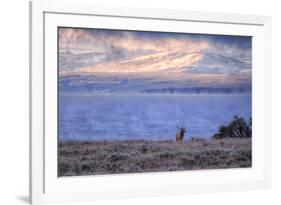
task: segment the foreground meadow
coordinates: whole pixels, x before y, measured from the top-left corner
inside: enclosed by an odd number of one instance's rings
[[[60,142],[58,149],[58,176],[100,175],[109,174],[131,173],[154,172],[188,170],[210,169],[233,168],[251,167],[252,157],[251,142],[251,138],[243,138],[205,139],[199,139],[195,138],[184,141],[174,141],[170,140],[164,141],[148,141],[144,140],[124,141],[86,141],[80,142],[76,141]]]

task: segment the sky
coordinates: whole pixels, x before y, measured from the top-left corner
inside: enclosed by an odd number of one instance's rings
[[[106,90],[114,92],[140,91],[144,89],[155,88],[166,88],[205,87],[216,87],[220,86],[229,87],[247,87],[251,86],[251,58],[252,52],[251,37],[245,36],[210,35],[202,34],[172,33],[144,31],[129,31],[97,29],[75,28],[58,28],[59,46],[59,74],[60,86],[69,90],[78,88],[92,90]]]

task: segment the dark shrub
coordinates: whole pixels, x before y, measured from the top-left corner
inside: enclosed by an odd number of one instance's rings
[[[219,127],[219,129],[218,133],[214,134],[213,137],[213,138],[217,139],[228,138],[234,138],[239,137],[237,138],[247,137],[251,137],[252,133],[252,126],[251,117],[248,122],[243,118],[240,118],[236,116],[234,116],[234,118],[232,122],[225,126],[225,125]]]

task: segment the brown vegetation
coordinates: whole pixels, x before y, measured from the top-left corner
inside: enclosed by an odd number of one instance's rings
[[[153,172],[168,171],[191,170],[228,168],[251,167],[252,156],[251,145],[251,138],[236,138],[214,139],[208,140],[197,138],[196,139],[178,142],[176,141],[108,141],[84,142],[65,142],[59,143],[58,152],[58,176],[96,175],[128,173]]]

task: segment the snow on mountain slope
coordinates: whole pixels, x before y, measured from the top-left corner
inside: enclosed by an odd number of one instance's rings
[[[203,51],[201,52],[193,52],[189,53],[179,52],[165,52],[136,56],[129,58],[112,61],[109,60],[102,63],[92,63],[92,66],[83,66],[73,69],[60,69],[60,88],[63,90],[69,90],[90,91],[103,89],[114,92],[138,91],[151,88],[157,88],[178,87],[176,88],[203,86],[249,87],[251,83],[251,63],[245,59],[232,56]],[[88,55],[90,59],[93,56]]]

